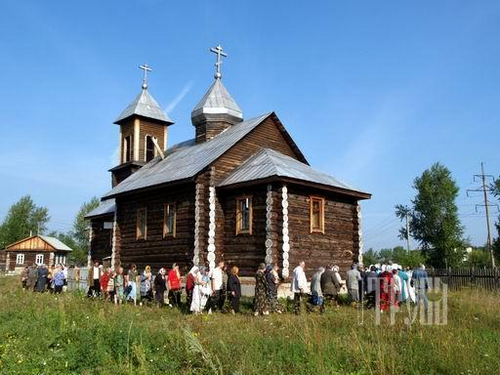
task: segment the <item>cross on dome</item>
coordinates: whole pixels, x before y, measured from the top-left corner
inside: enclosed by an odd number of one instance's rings
[[[145,90],[147,89],[147,73],[152,71],[152,68],[147,64],[143,64],[139,66],[139,69],[143,70],[143,78],[142,89]]]
[[[214,78],[217,79],[221,79],[222,77],[221,70],[222,58],[220,57],[227,57],[227,54],[225,53],[220,45],[217,46],[213,48],[209,48],[211,49],[209,50],[217,55],[217,60],[215,64],[216,69],[216,73],[214,74]]]

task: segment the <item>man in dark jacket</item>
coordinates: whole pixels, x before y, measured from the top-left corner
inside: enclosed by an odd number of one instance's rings
[[[328,265],[328,266],[321,276],[320,283],[323,296],[324,300],[321,310],[322,314],[325,310],[325,306],[328,304],[336,304],[336,300],[339,289],[340,290],[341,286],[333,270],[333,265]]]
[[[372,265],[369,271],[365,272],[364,277],[364,285],[366,289],[367,304],[366,307],[369,308],[375,308],[376,290],[377,286],[379,285],[378,280],[378,276],[376,272],[376,267]]]

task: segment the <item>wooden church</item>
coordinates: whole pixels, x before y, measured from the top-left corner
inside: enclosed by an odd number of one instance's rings
[[[146,78],[149,67],[143,64],[144,76],[142,90],[132,103],[115,120],[120,130],[120,164],[112,169],[112,189],[102,197],[101,205],[88,214],[91,224],[89,260],[110,257],[112,266],[135,264],[140,269],[148,265],[156,269],[176,262],[185,267],[204,264],[213,268],[219,260],[239,267],[241,276],[253,276],[259,263],[278,264],[285,280],[299,261],[304,260],[309,274],[319,266],[334,263],[345,269],[360,259],[362,250],[360,200],[370,199],[369,195],[311,167],[303,154],[274,112],[244,119],[243,112],[224,86],[220,72],[222,49],[218,47],[210,49],[217,54],[215,80],[190,115],[194,131],[194,138],[173,146],[167,146],[168,132],[174,123],[148,91]]]

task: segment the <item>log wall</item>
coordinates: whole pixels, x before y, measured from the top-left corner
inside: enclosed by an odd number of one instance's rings
[[[182,268],[186,269],[190,266],[193,254],[194,234],[194,184],[160,189],[146,193],[127,196],[117,199],[118,212],[117,219],[121,240],[117,247],[119,254],[119,261],[122,267],[126,268],[134,262],[140,270],[149,264],[155,271],[164,266],[171,267],[172,263],[177,262]],[[176,237],[163,237],[164,203],[176,203]],[[147,208],[147,235],[145,239],[136,239],[136,227],[137,209]]]

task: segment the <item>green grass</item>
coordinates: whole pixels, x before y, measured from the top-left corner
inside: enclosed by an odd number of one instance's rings
[[[343,306],[322,316],[313,313],[296,316],[289,314],[255,318],[251,315],[248,304],[244,306],[244,314],[237,316],[222,314],[195,316],[182,314],[176,310],[148,307],[116,306],[100,301],[89,300],[83,296],[67,294],[60,296],[35,294],[21,290],[16,279],[2,277],[0,283],[0,374],[150,374],[160,372],[166,374],[392,374],[492,374],[500,368],[500,294],[476,290],[467,290],[451,293],[448,298],[448,324],[439,326],[405,325],[403,321],[404,313],[398,314],[395,325],[391,325],[387,315],[383,316],[381,326],[374,325],[374,312],[365,312],[364,324],[358,324],[358,311],[350,306]]]

